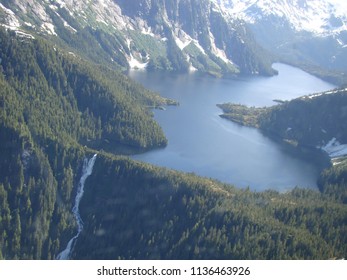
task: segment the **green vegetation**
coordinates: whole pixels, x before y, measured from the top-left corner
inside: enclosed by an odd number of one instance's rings
[[[252,126],[258,128],[273,139],[280,140],[290,144],[296,148],[303,149],[307,148],[312,149],[326,145],[331,139],[335,138],[341,143],[347,143],[347,89],[345,88],[298,98],[288,102],[283,102],[279,105],[261,108],[250,108],[242,105],[232,104],[227,104],[217,105],[225,112],[220,116],[242,125]],[[328,196],[338,200],[343,203],[347,203],[347,160],[345,156],[337,160],[334,160],[334,165],[323,171],[320,176],[318,184],[321,191]]]
[[[341,89],[334,92],[330,91],[326,93],[320,93],[296,99],[278,106],[273,107],[259,118],[259,127],[264,131],[270,134],[279,136],[280,138],[292,140],[303,146],[308,146],[313,147],[325,145],[334,137],[342,143],[347,143],[347,110],[347,93],[346,89]]]
[[[273,191],[259,193],[243,190],[208,179],[168,170],[137,162],[120,155],[127,148],[130,152],[164,146],[166,140],[160,127],[154,121],[148,108],[175,102],[154,95],[116,71],[87,62],[77,56],[66,53],[56,46],[41,39],[32,40],[17,36],[0,29],[0,253],[0,259],[53,259],[65,248],[68,241],[75,234],[76,224],[71,212],[77,185],[80,177],[83,159],[96,152],[98,156],[92,174],[86,182],[85,195],[81,203],[81,214],[84,221],[84,229],[77,242],[73,257],[77,259],[306,259],[326,259],[347,257],[347,212],[345,194],[336,191],[345,186],[346,174],[342,164],[333,167],[333,173],[327,172],[321,179],[321,193],[313,191],[296,189],[283,195]]]
[[[81,259],[320,259],[341,258],[347,254],[347,207],[315,191],[295,189],[285,194],[280,194],[274,191],[257,193],[246,190],[239,190],[215,181],[134,162],[129,160],[100,155],[88,180],[88,187],[81,205],[81,212],[85,222],[84,228],[76,247],[74,258]]]
[[[260,108],[252,107],[250,108],[244,105],[227,103],[229,104],[218,104],[217,106],[222,109],[224,113],[220,115],[221,117],[232,121],[241,125],[249,126],[259,128],[259,126],[258,121],[261,114],[265,113],[267,109],[265,108]]]
[[[333,166],[328,169],[324,170],[320,176],[318,183],[320,190],[325,194],[347,205],[347,158],[342,158],[337,160]]]
[[[151,93],[128,79],[124,75],[106,68],[90,64],[77,57],[65,53],[43,40],[33,40],[17,36],[0,29],[0,143],[0,220],[0,257],[8,259],[52,259],[64,245],[74,231],[75,223],[70,212],[75,186],[80,174],[81,160],[89,151],[87,146],[95,148],[101,146],[105,149],[124,152],[125,148],[131,151],[166,145],[166,140],[160,127],[154,121],[147,107],[155,107],[174,103]]]
[[[120,70],[124,70],[128,68],[128,63],[125,54],[130,53],[122,34],[119,32],[112,29],[112,32],[104,28],[106,26],[96,21],[94,16],[89,17],[89,25],[79,19],[74,18],[66,8],[60,8],[53,10],[49,7],[47,7],[46,11],[51,18],[58,36],[52,36],[48,39],[62,48],[74,53],[83,58],[97,64],[107,65],[108,67]],[[33,20],[35,25],[41,25],[41,23],[34,20],[36,19],[28,19],[29,23]],[[29,28],[29,30],[34,32],[36,36],[40,36],[36,31]],[[99,27],[97,28],[92,28],[93,24]],[[70,26],[66,28],[66,22]],[[86,12],[90,13],[89,8]]]
[[[241,124],[256,127],[273,137],[287,140],[290,142],[294,142],[301,146],[317,147],[325,145],[334,137],[341,143],[347,143],[347,89],[336,89],[336,90],[325,92],[299,98],[270,107],[260,108],[249,108],[243,105],[229,104],[218,105],[225,112],[221,116]]]
[[[156,124],[147,108],[149,106],[158,106],[173,102],[151,94],[141,86],[132,82],[122,74],[100,66],[91,65],[74,56],[63,53],[41,40],[25,40],[19,39],[2,31],[0,53],[2,70],[0,74],[3,83],[13,90],[10,95],[2,91],[3,106],[6,111],[4,115],[5,120],[11,121],[20,117],[22,122],[28,127],[35,138],[47,138],[61,142],[76,142],[83,143],[91,147],[97,147],[104,142],[109,143],[110,149],[116,149],[120,144],[142,149],[166,145],[166,140],[160,127]]]

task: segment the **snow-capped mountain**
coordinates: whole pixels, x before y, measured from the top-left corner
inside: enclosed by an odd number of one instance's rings
[[[114,62],[123,67],[173,70],[178,71],[193,71],[197,70],[215,75],[240,73],[255,74],[272,74],[273,71],[262,50],[256,43],[251,33],[243,22],[226,15],[219,5],[208,0],[76,0],[0,0],[0,21],[5,27],[34,35],[37,33],[64,41],[75,52],[79,52],[98,62],[103,61]]]
[[[239,18],[245,20],[253,31],[258,42],[268,49],[278,54],[283,60],[295,63],[315,64],[321,67],[333,70],[340,70],[347,71],[347,66],[345,62],[347,59],[347,1],[343,0],[212,0],[223,12],[233,18]]]
[[[254,24],[265,17],[274,16],[287,20],[294,29],[298,31],[306,31],[314,33],[318,35],[329,35],[347,30],[347,1],[339,0],[212,0],[216,3],[226,12],[234,16],[245,19],[248,22]]]
[[[339,0],[0,0],[0,23],[7,28],[32,36],[38,33],[42,35],[60,39],[71,48],[72,52],[79,53],[96,62],[114,63],[123,68],[136,68],[161,69],[179,71],[200,71],[216,75],[240,73],[253,74],[272,74],[271,63],[263,48],[276,55],[278,60],[300,66],[310,66],[347,73],[347,1]]]

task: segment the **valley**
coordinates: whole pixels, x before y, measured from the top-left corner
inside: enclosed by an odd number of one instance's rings
[[[87,260],[181,259],[338,259],[347,257],[347,160],[340,156],[346,145],[346,72],[343,63],[345,56],[345,16],[331,0],[320,0],[320,5],[313,7],[306,1],[285,1],[291,9],[283,10],[272,1],[199,0],[64,0],[0,0],[0,260],[32,260],[82,259]],[[305,19],[320,13],[322,21],[331,23],[314,30],[306,28]],[[316,77],[289,65],[294,65],[313,73]],[[329,156],[339,155],[330,162]],[[306,40],[299,40],[304,33]]]

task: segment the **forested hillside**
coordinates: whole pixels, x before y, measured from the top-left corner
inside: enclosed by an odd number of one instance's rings
[[[251,108],[237,104],[223,104],[217,105],[225,112],[220,116],[237,123],[258,128],[268,136],[279,141],[287,143],[299,149],[318,149],[327,150],[328,143],[333,140],[334,144],[338,143],[343,144],[347,143],[347,89],[343,88],[320,93],[318,93],[284,102],[276,106],[260,108]],[[334,155],[333,165],[322,173],[319,180],[319,188],[325,193],[347,203],[347,162],[346,153],[341,152],[339,156]]]
[[[260,129],[271,136],[286,140],[300,146],[308,146],[313,147],[326,145],[332,138],[336,138],[340,143],[347,143],[347,89],[337,89],[325,92],[313,94],[285,102],[281,101],[279,105],[261,108],[249,108],[245,106],[237,104],[223,104],[217,105],[225,112],[221,116],[243,125],[249,125]]]
[[[347,209],[340,196],[336,196],[332,188],[322,193],[297,189],[285,194],[272,191],[258,193],[238,189],[215,181],[139,163],[119,154],[126,152],[165,146],[166,140],[161,129],[153,119],[148,107],[156,106],[173,102],[154,95],[117,72],[84,61],[76,55],[66,53],[54,45],[43,40],[19,36],[0,29],[0,259],[55,259],[76,231],[76,223],[71,211],[84,158],[98,152],[93,172],[86,182],[85,195],[81,203],[81,211],[84,227],[73,252],[73,258],[78,259],[257,259],[325,259],[347,257]],[[326,181],[334,183],[335,177],[326,174]]]
[[[61,233],[67,230],[69,235],[75,226],[70,211],[74,185],[79,174],[79,165],[89,147],[98,148],[102,145],[103,149],[121,152],[146,149],[166,145],[166,139],[161,129],[151,116],[148,107],[162,105],[171,102],[150,93],[121,74],[99,66],[91,65],[72,55],[66,54],[47,42],[19,36],[0,29],[0,137],[1,141],[0,178],[0,240],[1,245],[0,256],[7,258],[52,258],[51,252],[55,252],[60,248],[59,241]]]
[[[123,75],[119,73],[100,66],[92,65],[71,54],[67,54],[60,51],[54,46],[39,39],[34,40],[9,34],[2,30],[0,30],[1,42],[0,55],[2,68],[0,73],[2,81],[10,92],[3,92],[4,122],[12,122],[16,125],[25,124],[36,139],[49,139],[66,142],[72,141],[85,143],[89,146],[98,146],[98,143],[108,143],[115,148],[121,144],[141,148],[147,148],[165,145],[166,141],[161,129],[152,119],[147,107],[165,104],[167,101],[157,96],[151,95],[142,87],[132,82]]]
[[[341,258],[347,254],[347,206],[314,191],[296,189],[286,194],[280,194],[274,191],[258,193],[239,189],[210,180],[121,159],[99,155],[81,206],[81,211],[85,222],[83,231],[77,244],[74,257],[78,259],[318,259]]]

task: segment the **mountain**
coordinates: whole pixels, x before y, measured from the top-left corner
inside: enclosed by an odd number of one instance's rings
[[[343,62],[347,60],[347,5],[345,1],[331,0],[320,0],[318,1],[306,0],[213,0],[225,14],[227,14],[232,18],[239,18],[245,20],[248,24],[249,28],[253,31],[258,42],[265,48],[277,54],[278,60],[304,67],[306,65],[314,65],[324,69],[347,73],[347,65]]]
[[[155,106],[165,101],[130,81],[118,72],[86,61],[58,48],[43,39],[32,39],[0,28],[0,144],[0,259],[55,259],[76,233],[77,227],[71,208],[75,201],[76,191],[79,181],[85,183],[85,194],[81,201],[80,212],[84,227],[70,256],[75,259],[304,259],[326,259],[347,256],[345,220],[347,209],[339,200],[326,197],[317,192],[297,189],[283,195],[273,191],[258,193],[238,189],[212,180],[144,164],[119,155],[126,142],[132,147],[153,148],[165,144],[166,139],[148,111],[149,106]],[[98,153],[92,173],[85,182],[83,162]]]
[[[248,74],[262,74],[269,75],[274,73],[268,55],[255,41],[252,34],[242,21],[225,16],[218,6],[208,0],[175,0],[171,1],[163,0],[144,0],[136,1],[110,0],[46,1],[42,0],[36,1],[27,0],[23,1],[16,1],[2,0],[0,6],[0,18],[3,25],[11,29],[42,36],[50,36],[51,39],[68,46],[72,52],[76,52],[89,58],[99,63],[111,64],[115,63],[121,68],[146,68],[154,70],[161,69],[184,72],[197,70],[214,75],[231,75],[239,73]]]
[[[318,36],[329,36],[333,34],[337,34],[347,31],[346,21],[347,19],[347,5],[345,2],[336,0],[320,0],[316,1],[308,0],[227,0],[212,0],[217,4],[225,11],[228,13],[244,19],[248,22],[254,24],[267,18],[274,17],[282,18],[284,23],[286,21],[290,27],[298,31],[304,31],[314,33]]]
[[[347,254],[346,200],[339,190],[345,186],[345,168],[329,169],[321,178],[322,192],[296,189],[281,194],[275,191],[252,192],[248,189],[239,189],[213,180],[141,163],[124,156],[125,153],[163,147],[167,141],[161,128],[153,119],[151,108],[176,103],[171,100],[164,99],[135,83],[114,68],[128,68],[128,58],[137,54],[132,47],[123,53],[127,46],[121,24],[130,19],[128,34],[135,34],[136,46],[149,46],[160,41],[133,29],[141,20],[133,14],[132,5],[141,4],[141,13],[156,15],[164,1],[123,2],[121,17],[101,11],[114,11],[121,6],[110,1],[1,1],[0,17],[6,28],[0,28],[0,259],[56,259],[77,231],[76,217],[71,209],[80,193],[78,186],[85,185],[85,193],[80,205],[80,213],[84,228],[73,247],[71,257],[75,259],[320,259],[345,258]],[[96,155],[95,163],[87,180],[83,162]],[[171,66],[181,52],[172,57],[173,52],[166,52],[169,40],[165,44],[165,54]],[[107,29],[106,18],[101,16],[97,11],[118,23],[117,28]],[[142,17],[148,26],[160,26],[160,17],[149,23],[152,16]],[[255,56],[245,56],[246,65],[254,67]],[[206,21],[196,18],[192,31]],[[82,11],[79,18],[71,15],[74,10]],[[244,67],[250,74],[257,69]],[[192,17],[199,14],[186,9]],[[60,7],[70,3],[70,8]]]

